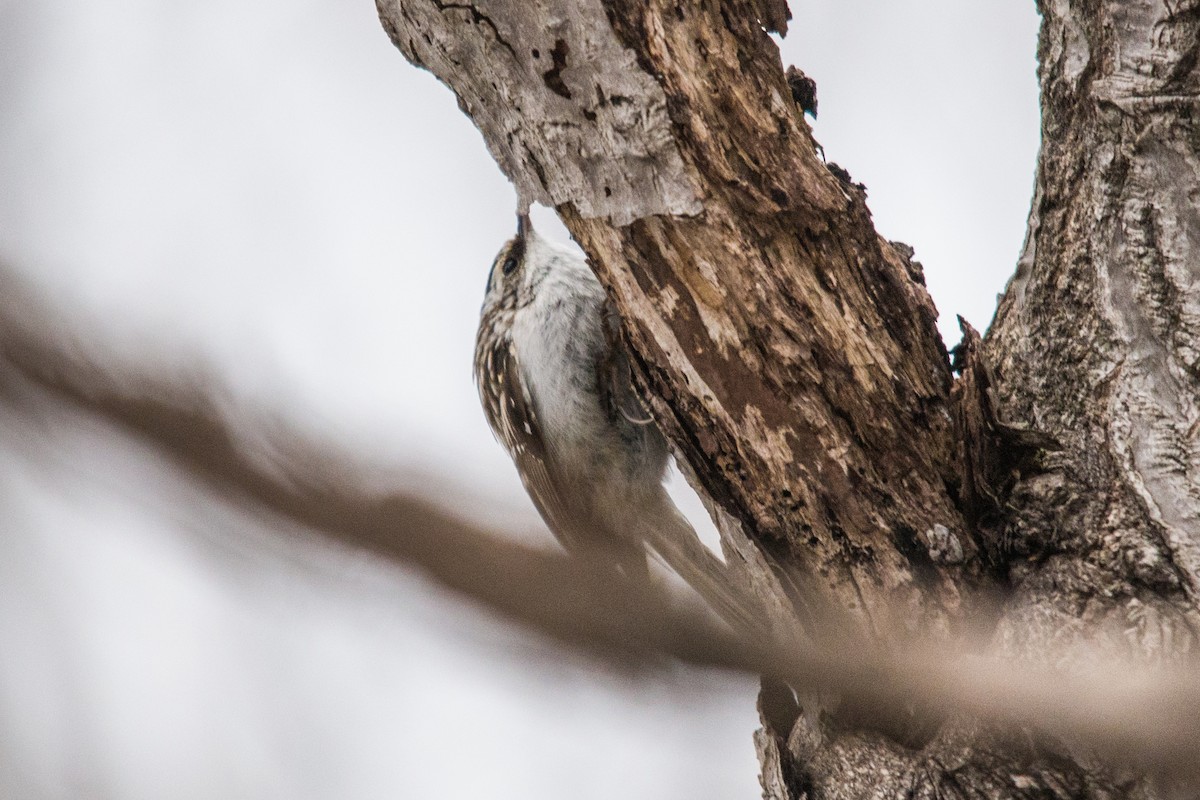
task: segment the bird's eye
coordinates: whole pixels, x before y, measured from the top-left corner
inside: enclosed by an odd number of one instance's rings
[[[502,268],[504,274],[509,275],[518,267],[518,258],[514,255],[509,255],[504,262]]]

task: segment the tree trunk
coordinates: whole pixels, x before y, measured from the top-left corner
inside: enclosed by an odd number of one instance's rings
[[[874,231],[860,188],[822,162],[767,31],[786,29],[783,0],[677,3],[648,0],[475,1],[376,0],[384,27],[402,52],[451,87],[522,199],[556,207],[618,307],[642,391],[718,521],[728,561],[743,583],[802,627],[814,602],[831,602],[864,632],[895,648],[913,633],[957,643],[986,623],[999,647],[1013,654],[1062,660],[1084,643],[1156,659],[1187,654],[1193,641],[1200,557],[1195,521],[1200,316],[1188,269],[1200,252],[1197,107],[1200,4],[1066,0],[1044,4],[1041,47],[1044,136],[1028,244],[985,346],[968,331],[955,385],[918,266]],[[1157,796],[1150,780],[1031,731],[996,730],[968,719],[931,720],[918,713],[865,727],[866,716],[829,698],[795,701],[790,687],[763,686],[758,744],[768,797],[1051,796]]]

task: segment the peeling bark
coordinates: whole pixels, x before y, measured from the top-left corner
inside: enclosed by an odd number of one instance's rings
[[[378,8],[385,28],[395,45],[413,62],[432,71],[455,91],[461,109],[477,123],[494,158],[514,183],[525,208],[534,201],[551,207],[570,202],[585,215],[611,217],[616,225],[654,214],[695,214],[701,210],[700,187],[683,164],[673,138],[664,93],[612,30],[600,1],[576,3],[565,0],[546,0],[525,4],[498,2],[380,2]]]
[[[1027,247],[985,343],[968,329],[956,387],[935,324],[935,311],[909,250],[875,233],[861,191],[823,163],[767,30],[785,30],[788,9],[780,0],[679,3],[664,0],[376,1],[384,27],[402,52],[451,87],[522,199],[556,206],[617,306],[640,388],[717,519],[731,569],[758,595],[804,623],[809,603],[830,601],[882,644],[900,648],[910,633],[956,641],[990,621],[1000,650],[1054,662],[1081,657],[1083,644],[1168,661],[1194,649],[1200,581],[1200,288],[1200,136],[1194,120],[1200,93],[1200,2],[1044,0],[1040,51],[1044,137]],[[781,715],[764,694],[758,745],[768,797],[1163,797],[1153,781],[1030,730],[997,730],[960,716],[940,721],[916,710],[867,729],[835,698],[803,698]]]
[[[875,233],[861,195],[843,185],[822,163],[755,4],[521,3],[482,2],[453,13],[428,2],[380,0],[381,19],[400,49],[451,85],[524,198],[555,204],[617,303],[637,367],[658,418],[710,498],[745,529],[770,564],[816,576],[878,637],[901,639],[905,628],[884,611],[900,600],[911,627],[952,631],[964,614],[960,580],[969,567],[931,563],[921,535],[939,525],[972,548],[947,483],[953,479],[948,362],[934,326],[935,311],[924,287],[911,278],[905,257]],[[540,71],[560,40],[567,59],[549,85]]]

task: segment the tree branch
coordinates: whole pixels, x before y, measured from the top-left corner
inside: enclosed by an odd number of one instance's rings
[[[665,594],[617,584],[607,566],[522,545],[499,533],[471,524],[415,495],[402,492],[384,495],[364,488],[354,464],[304,442],[297,432],[279,428],[270,439],[290,443],[274,464],[264,464],[251,457],[208,398],[212,389],[103,367],[63,343],[79,340],[14,275],[0,275],[0,401],[16,410],[45,412],[48,401],[72,406],[150,444],[216,496],[285,519],[339,543],[366,550],[407,568],[415,568],[433,581],[525,627],[621,667],[650,670],[667,659],[770,676],[805,691],[834,691],[880,718],[917,706],[942,713],[970,714],[1008,724],[1035,724],[1085,745],[1163,770],[1189,786],[1200,777],[1200,683],[1194,671],[1138,672],[1116,662],[1097,660],[1088,671],[1063,672],[953,651],[934,641],[913,638],[899,655],[845,629],[844,617],[831,610],[816,616],[811,636],[770,641],[726,628],[694,604],[670,600]],[[803,743],[785,736],[779,745],[794,750]]]

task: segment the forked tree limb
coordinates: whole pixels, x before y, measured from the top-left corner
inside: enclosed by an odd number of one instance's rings
[[[997,644],[1024,657],[1070,660],[1089,643],[1149,660],[1182,658],[1195,651],[1200,622],[1200,321],[1200,219],[1195,196],[1200,180],[1200,16],[1193,2],[1041,1],[1042,148],[1028,246],[984,348],[973,343],[972,371],[957,396],[982,405],[957,411],[958,433],[982,439],[955,441],[949,374],[929,298],[902,253],[875,234],[858,188],[824,168],[766,30],[778,27],[778,9],[747,1],[681,3],[665,0],[377,1],[383,25],[404,54],[450,86],[523,200],[554,205],[586,252],[622,314],[625,335],[653,410],[717,514],[728,556],[745,560],[744,579],[769,594],[796,574],[857,614],[862,632],[898,647],[908,626],[954,641],[995,578],[1012,592],[998,616]],[[784,765],[769,783],[778,797],[943,796],[1161,796],[1163,787],[1070,745],[951,720],[917,751],[855,726],[830,726],[799,713],[791,730],[767,730],[763,761]],[[1008,452],[1025,433],[1062,445],[1055,454]]]

